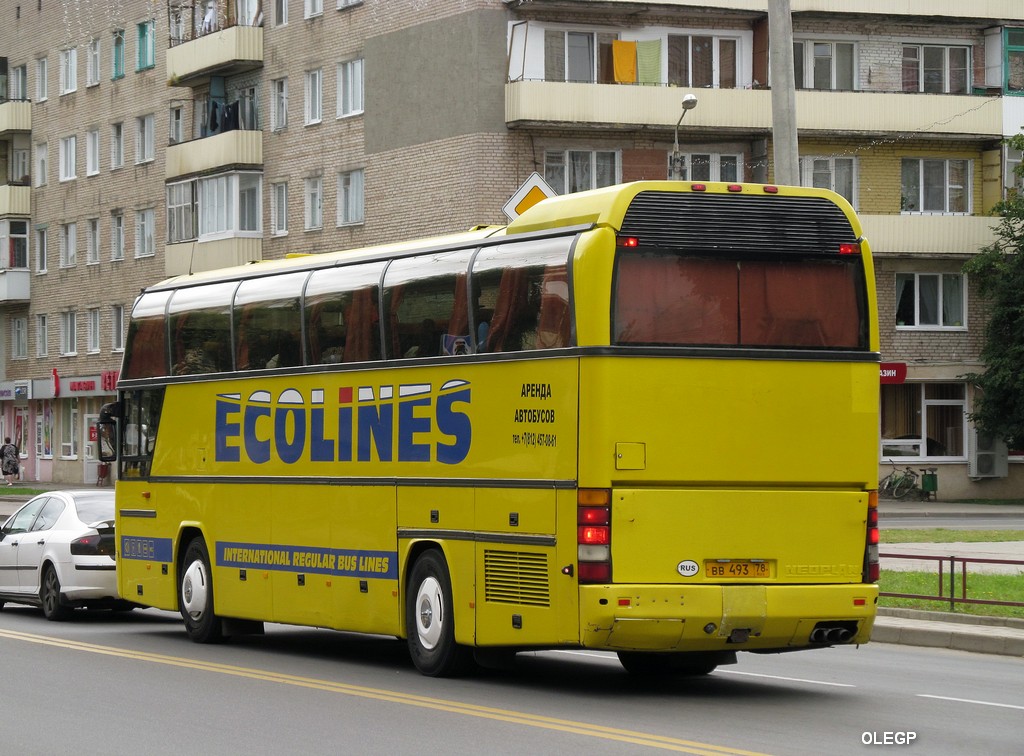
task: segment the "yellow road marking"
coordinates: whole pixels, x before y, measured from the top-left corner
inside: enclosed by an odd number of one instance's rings
[[[187,668],[383,701],[568,733],[704,756],[765,756],[759,753],[692,741],[615,728],[436,698],[231,665],[87,643],[47,636],[0,629],[0,637],[72,650]]]

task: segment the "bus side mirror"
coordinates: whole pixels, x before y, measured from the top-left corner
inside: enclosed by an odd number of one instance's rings
[[[98,458],[100,462],[108,463],[116,461],[117,455],[117,427],[116,420],[111,419],[97,421],[97,435],[99,450]]]

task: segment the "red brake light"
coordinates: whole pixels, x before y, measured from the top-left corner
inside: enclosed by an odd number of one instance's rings
[[[839,255],[859,255],[861,251],[859,242],[855,242],[851,243],[839,243]]]
[[[868,508],[866,522],[866,534],[863,581],[868,582],[878,582],[880,575],[879,546],[878,491],[869,491],[868,496]]]
[[[730,192],[742,192],[743,187],[739,184],[729,184],[726,189]]]
[[[84,536],[73,540],[70,545],[70,553],[74,555],[98,555],[100,552],[100,548],[101,538],[97,533],[96,535]]]
[[[606,562],[580,562],[578,566],[578,575],[580,583],[607,583],[611,581],[611,573],[610,564]]]
[[[584,545],[608,545],[610,542],[610,529],[608,525],[600,526],[588,526],[582,525],[578,527],[578,543]]]
[[[778,187],[773,185],[764,185],[762,190],[766,193],[770,193],[774,194],[778,193]]]
[[[611,491],[607,489],[578,489],[577,494],[577,576],[580,584],[607,583],[611,582],[611,520],[610,516],[611,504]]]
[[[623,247],[635,248],[639,246],[639,239],[636,237],[617,237],[617,242],[618,246]]]
[[[696,183],[691,185],[691,190],[701,192],[706,191],[706,184]]]
[[[578,525],[607,525],[609,522],[609,509],[606,507],[578,507]]]

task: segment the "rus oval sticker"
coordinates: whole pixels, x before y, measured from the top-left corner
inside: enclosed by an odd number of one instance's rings
[[[699,567],[696,561],[690,560],[685,560],[677,563],[677,572],[684,577],[690,577],[696,575],[699,571]]]

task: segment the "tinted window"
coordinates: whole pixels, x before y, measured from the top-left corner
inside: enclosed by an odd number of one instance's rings
[[[165,308],[171,292],[151,292],[140,297],[133,309],[127,339],[122,370],[122,378],[129,379],[162,376],[168,374]]]
[[[243,281],[235,292],[234,309],[235,337],[235,365],[238,370],[249,370],[303,365],[301,341],[301,311],[300,302],[302,287],[308,277],[308,272],[302,272]]]
[[[232,367],[231,340],[231,308],[232,296],[237,285],[234,281],[178,290],[174,293],[169,308],[172,375],[185,375],[230,371]]]
[[[374,263],[325,269],[313,272],[306,286],[305,299],[305,320],[310,364],[328,364],[356,362],[380,359],[379,283],[384,263]]]
[[[387,320],[385,333],[387,358],[437,356],[443,354],[463,354],[473,351],[472,339],[469,333],[467,271],[470,251],[462,250],[456,252],[440,253],[396,260],[388,267],[385,277],[384,310]]]

